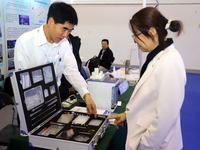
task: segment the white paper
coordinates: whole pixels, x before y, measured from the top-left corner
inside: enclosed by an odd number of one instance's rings
[[[86,113],[87,111],[86,107],[82,107],[76,106],[72,108],[71,111],[82,112],[82,113]],[[106,110],[101,109],[97,109],[97,114],[103,115],[107,115],[108,113],[108,111]]]
[[[127,80],[124,81],[124,82],[119,85],[119,88],[120,94],[123,94],[129,87]]]
[[[118,101],[117,104],[117,106],[121,106],[122,102],[123,101]]]

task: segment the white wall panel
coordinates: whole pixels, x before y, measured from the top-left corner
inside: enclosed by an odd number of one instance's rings
[[[191,3],[189,4],[194,3],[200,3],[200,0],[159,0],[160,5],[161,4],[165,3],[166,4],[184,4]]]
[[[181,54],[184,60],[186,68],[189,69],[191,69],[200,70],[200,58],[199,60],[200,52],[199,48],[200,40],[200,5],[184,5],[172,6],[174,5],[162,6],[162,5],[158,8],[170,19],[178,19],[182,21],[184,26],[184,31],[180,36],[179,38],[173,36],[176,34],[173,34],[170,32],[169,36],[174,37],[175,45]]]
[[[130,44],[133,44],[133,47],[137,47],[136,46],[133,41],[131,31],[129,27],[129,21],[135,12],[142,8],[142,6],[129,5],[121,6],[117,5],[113,6],[108,5],[106,6],[97,5],[93,6],[79,5],[73,5],[76,10],[79,18],[79,24],[72,33],[81,37],[82,43],[80,53],[84,60],[87,60],[95,55],[99,55],[98,54],[101,48],[101,40],[105,38],[109,39],[110,43],[110,47],[113,51],[115,58],[115,64],[121,64],[124,60],[128,59],[129,49]],[[139,63],[137,60],[137,52],[133,50],[133,59],[132,64],[138,65]]]
[[[143,0],[51,0],[51,2],[60,1],[65,1],[66,3],[73,4],[139,4],[143,3]],[[147,3],[156,3],[156,0],[146,0]]]
[[[85,61],[98,53],[101,48],[101,40],[104,38],[108,38],[110,41],[110,47],[113,51],[116,58],[114,64],[122,64],[123,61],[128,58],[129,49],[129,45],[133,43],[133,47],[135,46],[133,40],[131,36],[132,34],[129,28],[129,21],[133,14],[143,7],[141,5],[73,5],[77,12],[79,19],[79,24],[72,33],[81,37],[82,43],[80,53],[84,58],[83,60]],[[175,46],[181,54],[183,58],[185,63],[186,69],[200,70],[200,58],[199,60],[200,52],[199,48],[200,42],[200,4],[200,0],[163,0],[159,0],[160,4],[159,9],[166,17],[173,20],[177,19],[182,21],[184,26],[184,33],[177,38],[173,33],[169,32],[168,37],[173,37],[175,42]],[[131,65],[139,65],[139,61],[137,59],[137,52],[133,50]],[[171,3],[173,1],[173,4],[166,4],[167,2]]]

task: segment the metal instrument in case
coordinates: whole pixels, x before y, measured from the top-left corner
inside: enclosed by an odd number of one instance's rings
[[[29,145],[34,147],[38,147],[56,150],[66,150],[64,149],[73,150],[77,149],[86,150],[94,150],[97,143],[104,135],[109,124],[108,120],[106,120],[107,116],[105,115],[97,115],[97,118],[94,118],[94,115],[89,115],[85,113],[71,111],[62,109],[61,104],[60,98],[57,85],[53,64],[49,63],[44,65],[28,69],[13,72],[11,79],[15,97],[16,104],[20,120],[20,128],[22,136],[28,136],[29,140]]]

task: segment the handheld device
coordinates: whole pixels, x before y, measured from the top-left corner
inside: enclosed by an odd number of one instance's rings
[[[66,100],[62,102],[62,107],[65,108],[69,107],[73,104],[77,102],[77,99],[75,95],[73,94],[74,95],[70,95]]]

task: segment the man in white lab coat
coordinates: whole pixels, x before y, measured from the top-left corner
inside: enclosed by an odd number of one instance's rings
[[[70,45],[68,40],[66,39],[72,31],[77,24],[78,20],[76,12],[72,6],[67,4],[63,2],[55,2],[50,6],[47,18],[47,23],[43,25],[39,28],[25,33],[18,38],[15,47],[15,58],[14,56],[15,68],[16,70],[29,68],[45,64],[51,62],[54,64],[55,73],[58,81],[57,82],[59,87],[61,81],[60,80],[63,73],[66,78],[73,86],[79,93],[86,103],[88,112],[90,114],[96,114],[96,106],[89,93],[87,89],[87,85],[85,81],[79,72],[77,66],[77,64]]]

